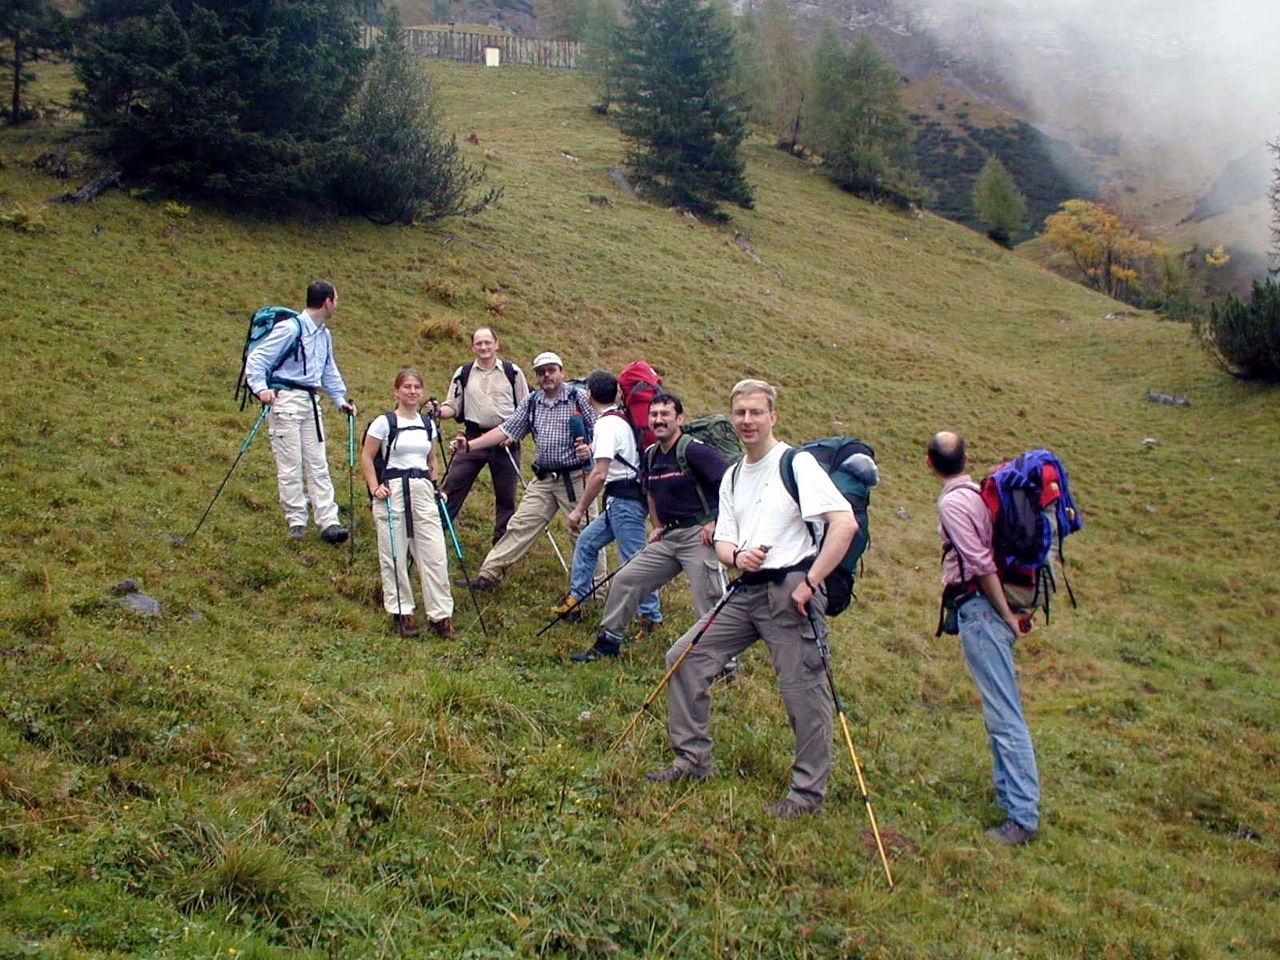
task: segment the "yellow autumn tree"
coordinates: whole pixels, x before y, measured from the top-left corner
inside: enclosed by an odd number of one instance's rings
[[[1132,300],[1140,294],[1141,279],[1160,250],[1158,244],[1143,237],[1133,222],[1102,204],[1082,199],[1072,199],[1063,203],[1058,212],[1046,218],[1044,234],[1052,249],[1066,253],[1087,284],[1117,299]]]

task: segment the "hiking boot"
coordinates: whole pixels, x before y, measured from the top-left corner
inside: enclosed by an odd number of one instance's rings
[[[455,583],[460,586],[469,587],[474,590],[486,591],[495,589],[499,581],[486,576],[480,575],[469,580],[464,576],[455,577]]]
[[[1014,846],[1029,843],[1036,837],[1036,831],[1026,829],[1010,819],[1006,819],[1000,826],[985,830],[985,836],[992,841],[1003,845]]]
[[[639,616],[633,622],[634,628],[631,634],[627,637],[625,642],[634,643],[641,643],[661,627],[662,621],[656,621],[644,616]]]
[[[323,529],[321,535],[322,540],[327,544],[336,545],[345,542],[348,538],[348,531],[340,525],[335,523]]]
[[[647,773],[644,777],[651,782],[670,783],[682,780],[689,780],[700,782],[708,780],[712,775],[712,767],[701,768],[677,762],[665,768]]]
[[[593,662],[599,659],[619,656],[620,642],[605,631],[597,633],[597,638],[594,646],[586,650],[572,655],[571,661],[581,663]]]
[[[415,637],[419,635],[419,629],[412,615],[393,615],[393,632],[397,635],[403,637]]]
[[[583,616],[581,608],[581,602],[571,594],[566,594],[560,602],[551,608],[553,615],[565,621],[574,623],[581,622]]]
[[[450,618],[446,617],[430,622],[430,630],[441,638],[448,639],[453,639],[456,635]]]
[[[739,663],[736,657],[728,660],[721,669],[711,680],[712,685],[720,683],[727,684],[733,683],[737,678],[739,667]]]
[[[821,803],[804,802],[788,797],[780,801],[765,806],[764,812],[780,820],[787,821],[810,815],[817,815],[821,810]]]
[[[295,541],[299,541],[305,538],[307,530],[305,525],[294,525],[289,527],[288,534],[288,539]]]

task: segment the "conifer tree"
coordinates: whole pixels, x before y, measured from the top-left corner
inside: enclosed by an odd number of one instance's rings
[[[68,22],[61,12],[47,0],[0,0],[0,67],[10,78],[10,106],[6,113],[8,123],[17,124],[28,118],[32,111],[22,103],[24,88],[34,77],[29,65],[67,47]]]
[[[242,0],[223,0],[216,4],[177,3],[170,0],[88,0],[85,7],[85,31],[74,60],[83,91],[78,101],[90,129],[97,133],[100,148],[130,173],[139,174],[192,191],[236,202],[321,201],[333,173],[335,139],[341,135],[345,113],[359,85],[366,54],[357,46],[356,0],[291,0],[290,4]]]
[[[1019,190],[1014,180],[997,157],[992,156],[984,166],[975,182],[972,194],[972,204],[975,216],[986,227],[988,236],[1002,246],[1009,247],[1013,235],[1025,226],[1026,198]]]
[[[764,0],[758,19],[756,29],[765,66],[765,95],[768,101],[767,122],[780,148],[794,151],[801,142],[803,109],[808,92],[807,59],[798,34],[798,25],[794,9],[786,0]]]
[[[459,155],[456,137],[447,135],[438,116],[431,82],[421,59],[410,53],[397,9],[391,7],[348,121],[346,159],[334,189],[344,209],[366,216],[375,223],[411,223],[479,212],[501,193],[496,189],[473,201],[468,193],[484,179],[484,172],[468,165]]]
[[[620,24],[620,11],[617,0],[593,0],[588,10],[584,33],[580,67],[590,76],[597,100],[593,107],[598,113],[607,114],[616,98],[619,79],[619,58],[618,35]]]
[[[699,0],[627,0],[629,23],[619,32],[621,129],[630,146],[627,161],[640,186],[656,198],[696,213],[720,214],[720,203],[732,203],[749,209],[755,202],[738,149],[747,133],[746,111],[735,85],[735,51],[732,31],[719,21],[709,6]]]
[[[915,199],[920,192],[916,182],[911,147],[913,132],[900,99],[898,73],[883,57],[866,31],[859,31],[852,47],[847,49],[830,23],[823,28],[813,50],[811,63],[812,91],[805,108],[805,143],[821,156],[829,178],[844,189],[869,198],[892,196],[902,199]]]

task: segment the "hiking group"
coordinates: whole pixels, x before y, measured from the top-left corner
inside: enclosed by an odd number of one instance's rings
[[[536,389],[517,364],[500,357],[497,332],[485,325],[473,332],[473,359],[454,370],[444,401],[425,400],[423,377],[412,368],[394,378],[394,408],[370,420],[359,449],[361,471],[372,504],[384,606],[399,636],[419,635],[409,560],[419,571],[422,606],[432,633],[454,636],[447,541],[464,557],[453,526],[479,472],[488,466],[494,494],[492,545],[475,573],[456,580],[472,593],[497,590],[510,569],[546,533],[569,581],[544,631],[562,620],[581,621],[587,599],[604,597],[593,645],[570,658],[584,664],[619,657],[624,645],[647,636],[664,622],[659,590],[683,571],[697,620],[666,650],[666,687],[672,762],[648,774],[653,782],[702,781],[713,775],[709,692],[714,683],[733,676],[738,656],[757,640],[764,641],[796,743],[787,793],[766,810],[784,820],[816,813],[822,808],[832,764],[833,703],[861,784],[860,770],[828,659],[828,620],[851,601],[856,567],[869,543],[869,491],[880,481],[873,448],[849,436],[820,439],[797,448],[777,439],[777,389],[759,378],[738,381],[729,394],[729,417],[687,418],[680,398],[662,388],[660,376],[642,361],[617,375],[595,369],[584,381],[567,381],[561,356],[547,350],[531,364]],[[1048,450],[1033,451],[999,468],[979,487],[967,473],[968,456],[961,436],[943,431],[927,442],[927,464],[943,484],[938,501],[944,587],[938,632],[959,634],[963,656],[981,697],[997,801],[1006,818],[987,835],[1004,845],[1034,839],[1039,827],[1039,773],[1012,660],[1016,640],[1031,631],[1031,615],[1044,608],[1055,587],[1049,548],[1081,525],[1067,486],[1066,470]],[[241,378],[265,406],[289,538],[302,539],[310,514],[329,544],[343,542],[315,393],[322,389],[347,416],[353,438],[356,407],[347,397],[326,323],[337,307],[337,291],[323,280],[310,284],[306,310],[252,323]],[[572,542],[567,563],[548,526],[562,513]],[[521,441],[530,436],[534,446],[529,483],[520,474]],[[616,540],[620,566],[607,576],[605,549]],[[459,420],[461,427],[446,445],[441,420]]]

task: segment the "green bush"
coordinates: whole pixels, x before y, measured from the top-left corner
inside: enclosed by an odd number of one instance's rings
[[[1202,345],[1223,368],[1240,379],[1280,382],[1280,287],[1273,278],[1255,282],[1248,301],[1231,294],[1222,304],[1212,304],[1208,318],[1197,324],[1197,334]]]

